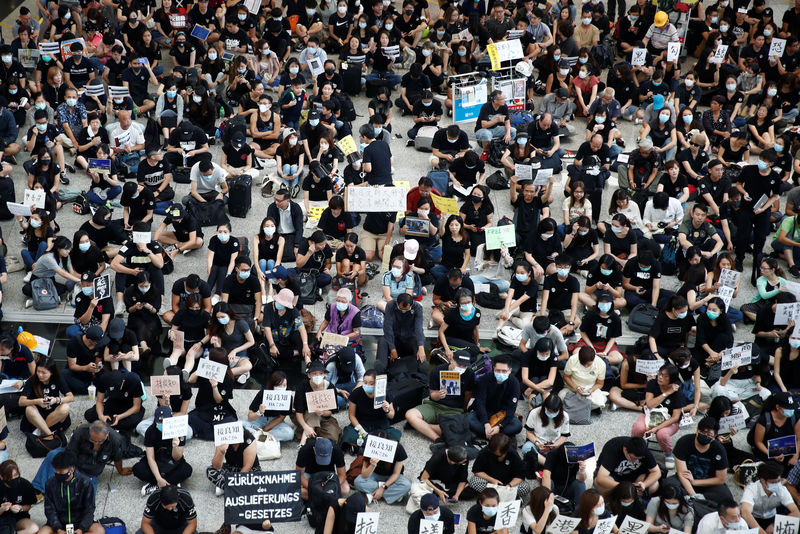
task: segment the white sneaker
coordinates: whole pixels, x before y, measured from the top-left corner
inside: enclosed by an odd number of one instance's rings
[[[33,432],[31,433],[35,436],[41,436],[41,430],[39,428],[35,428]]]
[[[32,275],[32,271],[28,271],[25,275],[23,279],[23,282],[28,283],[31,281]]]
[[[618,410],[619,406],[615,403],[611,401],[609,401],[610,406],[610,410],[613,412]]]
[[[237,382],[241,384],[245,384],[249,378],[250,377],[250,373],[249,371],[242,374],[237,378]]]
[[[262,305],[266,305],[268,301],[268,296],[266,293],[262,293],[262,298],[261,296],[262,304]]]
[[[157,485],[149,483],[146,483],[141,489],[141,494],[144,498],[145,497],[155,492],[158,487]]]
[[[220,488],[215,486],[215,496],[223,496],[224,494],[224,489]]]
[[[219,295],[215,294],[212,297],[211,302],[212,306],[215,306],[220,300],[220,299]]]
[[[26,299],[24,306],[26,309],[31,307],[33,303],[32,299]]]
[[[675,460],[673,454],[670,453],[665,455],[665,467],[667,470],[671,470],[675,468]]]
[[[637,125],[643,124],[642,123],[642,119],[638,118],[635,118],[634,120],[634,124]]]
[[[126,309],[123,301],[118,301],[116,304],[115,311],[115,315],[121,315],[125,313]]]

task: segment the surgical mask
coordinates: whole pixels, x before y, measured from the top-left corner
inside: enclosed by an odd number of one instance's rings
[[[601,505],[594,508],[593,511],[595,515],[600,516],[605,512],[605,506],[603,505]]]
[[[784,148],[783,145],[776,144],[772,146],[777,153],[781,153],[782,152]]]
[[[682,117],[684,123],[688,125],[692,123],[693,119],[693,116],[689,115],[686,115]]]
[[[114,99],[114,103],[118,104],[122,104],[123,100],[122,98],[117,99],[117,98]]]
[[[613,233],[617,234],[621,234],[623,230],[622,227],[613,226],[612,224],[611,228]]]
[[[590,18],[582,18],[581,20],[582,24],[587,25],[591,24],[592,19]]]
[[[402,268],[396,267],[392,267],[391,269],[391,273],[393,277],[398,278],[402,275]]]
[[[546,234],[541,234],[541,238],[545,240],[548,240],[553,237],[554,234],[553,233],[550,233]]]
[[[684,319],[687,317],[688,313],[688,311],[684,311],[684,312],[676,314],[676,317],[679,319]]]
[[[230,234],[224,233],[218,233],[217,236],[220,242],[224,243],[228,242],[229,238],[230,238]]]
[[[767,169],[769,165],[768,162],[759,159],[757,163],[758,169],[761,170],[765,170]]]
[[[639,18],[639,16],[630,15],[629,19],[630,17],[631,22],[636,22]]]
[[[276,310],[284,310],[285,308],[285,306],[284,306],[279,303],[275,302],[275,306]]]
[[[455,143],[458,141],[458,138],[452,139],[451,140],[448,136],[447,140],[450,144]],[[470,167],[471,166],[467,165],[466,164],[467,168],[474,168],[474,166]]]
[[[800,339],[790,339],[789,341],[789,345],[793,348],[800,348]]]
[[[294,66],[289,68],[289,72],[292,74],[297,74],[299,71],[299,67]]]
[[[611,302],[599,302],[597,306],[599,310],[603,313],[607,313],[611,310],[612,304]]]
[[[483,514],[489,517],[495,517],[498,511],[498,506],[482,506],[481,508]]]
[[[779,482],[776,483],[771,483],[767,484],[767,489],[772,493],[778,493],[783,485]]]
[[[337,8],[337,12],[341,15],[345,15],[347,11],[347,7],[345,6],[341,6]]]
[[[640,267],[641,271],[646,272],[650,271],[651,270],[651,266],[641,266],[640,264]]]
[[[193,99],[194,102],[199,104],[200,103],[202,102],[202,96],[197,95],[193,95],[192,99]]]
[[[264,226],[263,229],[266,236],[270,237],[274,235],[276,231],[276,228],[272,226]]]
[[[374,134],[376,137],[381,135],[383,130],[382,127],[373,127],[373,130]],[[423,104],[425,104],[424,101]]]
[[[429,57],[432,53],[432,50],[428,49],[423,49],[422,51],[422,55],[425,57]]]
[[[595,122],[598,124],[603,124],[605,121],[606,117],[602,116],[596,116],[595,118]]]
[[[601,268],[600,271],[603,276],[609,276],[613,274],[613,269],[605,269]]]
[[[151,286],[149,285],[145,286],[138,286],[139,290],[143,293],[147,293],[150,290]]]
[[[326,151],[329,149],[329,145],[326,143],[320,143],[319,147],[321,151],[325,152]]]
[[[772,35],[772,31],[768,29],[764,29],[766,30],[763,30],[763,35],[766,37],[768,37]]]
[[[36,126],[39,131],[45,131],[47,128],[47,124],[45,124],[37,123]]]
[[[85,252],[89,250],[91,246],[91,243],[89,242],[85,242],[87,243],[79,243],[79,250],[83,252]]]
[[[393,25],[392,23],[388,23],[384,25],[384,27],[387,31],[391,31],[393,29]]]
[[[710,310],[707,310],[706,313],[707,317],[711,320],[715,320],[719,318],[720,314],[719,312],[715,312]]]
[[[526,282],[528,279],[528,275],[525,273],[517,273],[516,272],[515,277],[519,282]]]
[[[561,59],[561,55],[554,55],[553,58],[553,60],[557,62],[558,61]]]
[[[423,105],[423,106],[428,107],[432,105],[432,101],[429,102],[421,101]]]
[[[569,269],[559,268],[557,271],[558,276],[564,278],[568,276],[569,274]]]
[[[688,79],[687,78],[684,82],[686,87],[688,88],[692,88],[693,87],[695,83],[694,80]]]
[[[364,29],[367,27],[367,23],[363,21],[360,21],[358,24],[359,28]]]
[[[719,29],[721,33],[725,33],[729,30],[729,26],[727,25],[720,25]]]
[[[375,390],[375,386],[373,385],[366,385],[366,384],[362,386],[364,393],[369,394],[373,394]]]
[[[86,287],[82,287],[81,290],[84,295],[89,296],[93,295],[94,291],[92,286],[84,286]]]
[[[458,50],[458,52],[457,52],[460,57],[464,57],[466,55],[466,51],[464,50]]]
[[[348,309],[349,305],[348,303],[336,302],[336,307],[339,312],[344,312]]]
[[[19,89],[9,89],[8,91],[10,95],[14,95],[17,94],[18,90]]]
[[[564,76],[568,75],[569,71],[568,67],[563,69],[559,69],[559,73],[563,76]]]
[[[558,412],[555,412],[555,413],[545,410],[545,412],[546,416],[550,419],[553,419],[557,417],[558,416]]]
[[[320,385],[322,384],[324,380],[324,376],[320,375],[315,375],[310,378],[312,383],[315,385]]]
[[[437,32],[436,32],[438,37],[443,37],[445,33],[445,31],[443,30],[437,30]]]
[[[177,94],[177,91],[175,90],[168,90],[166,93],[168,98],[175,98]]]
[[[46,63],[50,62],[53,59],[48,55],[43,55],[45,56],[41,56],[42,60]]]
[[[737,86],[736,85],[735,83],[730,83],[732,84],[726,84],[726,89],[729,91],[735,91]]]
[[[241,68],[239,68],[237,69],[237,73],[241,74],[245,74],[247,72],[247,68],[245,67]]]
[[[36,105],[35,103],[35,108],[38,109],[42,110],[46,109],[47,105],[46,103],[37,103]]]
[[[588,58],[579,58],[579,63],[582,64],[586,64],[588,62]]]
[[[717,16],[712,16],[711,19],[711,23],[714,24],[718,23],[719,17]]]
[[[72,17],[71,12],[68,11],[64,16],[65,21],[66,20],[70,20]]]
[[[217,320],[222,326],[226,325],[230,322],[230,318],[226,316],[227,317],[218,317]]]
[[[634,502],[633,500],[629,501],[622,501],[621,499],[620,504],[623,507],[630,507],[633,503]]]
[[[318,119],[311,119],[307,122],[313,127],[315,127],[319,124],[320,120]]]
[[[667,509],[672,510],[677,510],[680,505],[680,503],[672,503],[664,502],[664,506],[665,505]]]
[[[524,138],[518,138],[516,139],[516,143],[520,146],[524,146],[526,145],[528,140],[527,139],[527,138],[522,137]]]
[[[670,115],[668,114],[660,114],[659,117],[660,122],[665,123],[669,121]]]
[[[258,108],[261,113],[264,113],[270,109],[269,105],[263,104],[259,104]]]
[[[418,209],[417,213],[421,216],[426,217],[429,215],[430,211],[429,209]]]
[[[588,72],[586,71],[579,71],[579,73],[578,74],[581,79],[583,79],[587,78],[588,74]]]
[[[462,313],[468,315],[472,313],[474,308],[472,304],[470,303],[465,303],[467,304],[462,304],[460,305],[460,309]]]
[[[238,273],[241,279],[244,280],[248,279],[251,273],[249,270],[245,270],[247,271],[239,271]]]
[[[298,141],[296,137],[291,137],[288,142],[291,147],[292,145],[292,147],[297,145]]]
[[[544,355],[540,354],[537,351],[537,359],[540,361],[545,361],[549,360],[551,355],[549,353]]]
[[[208,55],[208,59],[212,60],[216,60],[217,58],[217,53],[215,52],[209,52]]]
[[[245,21],[247,19],[247,15],[245,14],[238,14],[237,16],[240,21]]]
[[[746,522],[740,518],[740,520],[734,523],[728,523],[726,528],[728,529],[726,530],[746,530],[749,528]]]
[[[438,521],[440,517],[441,513],[440,512],[436,512],[436,513],[422,517],[426,520],[433,521]]]
[[[29,222],[30,226],[31,226],[34,228],[39,228],[41,225],[42,224],[40,220],[31,218]]]
[[[777,95],[777,89],[775,88],[771,88],[767,90],[767,94],[768,96],[773,97]]]
[[[793,416],[795,412],[795,410],[793,409],[783,409],[782,412],[785,417],[789,418]]]
[[[306,9],[306,11],[307,15],[312,16],[315,14],[315,10],[313,9]]]
[[[470,195],[470,200],[474,203],[482,203],[484,199],[483,197],[475,195]]]

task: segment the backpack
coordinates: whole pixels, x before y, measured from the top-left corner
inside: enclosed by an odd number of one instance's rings
[[[518,348],[522,338],[522,330],[510,325],[503,325],[497,333],[497,339],[502,345],[515,348]]]
[[[578,394],[573,391],[569,391],[565,396],[563,400],[564,411],[568,414],[570,423],[577,425],[587,425],[591,423],[591,412],[592,406],[591,402],[588,398]]]
[[[496,171],[487,178],[485,183],[490,189],[495,190],[506,190],[510,188],[510,182],[502,170]]]
[[[252,197],[251,190],[252,180],[251,176],[247,174],[243,174],[230,180],[228,209],[230,216],[240,218],[246,218],[252,203]]]
[[[677,272],[676,258],[678,246],[678,242],[676,237],[672,237],[669,242],[665,244],[661,251],[661,262],[662,274],[667,275],[673,275]]]
[[[42,311],[57,308],[60,304],[60,299],[53,278],[37,278],[30,283],[32,295],[33,306],[38,311]]]
[[[450,177],[449,172],[444,170],[432,170],[428,172],[427,176],[433,183],[433,187],[443,195],[446,196],[449,187]]]
[[[457,414],[455,415],[444,415],[440,416],[439,423],[441,429],[442,439],[447,447],[461,446],[467,449],[468,458],[473,459],[477,457],[478,451],[472,444],[472,434],[469,423],[467,414]]]
[[[593,46],[590,51],[590,57],[594,59],[600,67],[602,69],[610,68],[614,62],[614,53],[613,48],[609,45],[602,42]]]
[[[53,439],[45,440],[31,433],[26,434],[25,447],[29,454],[34,458],[44,458],[49,453],[56,449],[66,446],[66,440],[62,432],[57,432],[53,434]]]
[[[297,280],[300,287],[300,298],[303,304],[313,305],[317,300],[317,270],[312,270],[310,271],[302,271],[297,274]]]
[[[510,115],[510,122],[512,127],[519,131],[527,131],[527,125],[535,119],[534,115],[529,112],[521,111]]]
[[[384,325],[384,314],[375,305],[369,304],[364,306],[360,309],[362,326],[364,328],[370,328],[383,329]]]
[[[503,165],[501,159],[508,147],[503,141],[502,139],[495,139],[491,141],[488,152],[486,163],[494,167],[502,169]]]
[[[9,210],[7,206],[7,202],[16,202],[16,197],[13,179],[9,177],[2,177],[0,180],[0,220],[10,220],[14,218],[14,216]]]
[[[73,202],[72,208],[74,213],[81,215],[85,215],[89,213],[90,209],[88,198],[84,194],[80,194]]]
[[[327,511],[330,505],[335,503],[341,496],[341,489],[338,478],[335,472],[329,471],[321,471],[311,475],[308,483],[309,507],[307,516],[310,527],[318,528],[324,525],[327,515]]]
[[[244,116],[238,114],[222,121],[218,129],[219,129],[220,137],[225,144],[230,143],[234,133],[239,132],[246,135],[247,131],[247,125]]]
[[[489,284],[489,293],[484,292],[476,293],[475,298],[477,303],[481,308],[498,309],[503,309],[505,305],[505,299],[500,297],[499,288],[494,284]]]
[[[628,320],[628,327],[632,330],[639,333],[648,334],[654,323],[659,312],[657,308],[649,304],[641,303],[636,305],[630,313]]]
[[[197,221],[198,225],[202,227],[211,226],[216,226],[229,221],[225,211],[225,204],[224,200],[220,199],[209,202],[198,202],[192,199],[185,204],[187,212]]]
[[[103,517],[98,520],[98,522],[104,529],[106,534],[126,534],[127,530],[124,521],[117,517]]]
[[[347,122],[352,122],[356,120],[357,116],[354,104],[350,97],[343,93],[340,93],[338,96],[341,112],[339,117],[342,121]]]

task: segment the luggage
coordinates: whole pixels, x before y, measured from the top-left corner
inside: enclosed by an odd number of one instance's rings
[[[435,126],[423,126],[418,130],[416,138],[414,140],[414,145],[416,150],[426,152],[432,152],[432,143],[434,135],[438,132],[439,128]],[[439,192],[443,192],[440,188]]]
[[[362,74],[361,65],[358,65],[357,68],[342,69],[340,73],[342,78],[342,91],[352,96],[358,95],[361,91],[361,78]]]
[[[33,307],[38,311],[42,311],[57,308],[60,304],[60,299],[53,278],[37,278],[30,283],[32,294]]]
[[[395,416],[392,420],[392,424],[403,420],[407,411],[420,405],[423,399],[428,393],[428,387],[427,383],[417,378],[409,376],[405,376],[393,381],[389,381],[387,385],[387,399],[390,399],[395,409]]]
[[[377,96],[378,90],[381,87],[387,87],[391,91],[391,83],[388,79],[381,78],[377,79],[366,79],[366,98],[373,98]]]
[[[14,215],[10,213],[6,203],[9,202],[16,202],[14,183],[11,177],[2,177],[0,180],[0,220],[10,220],[14,218]]]
[[[216,226],[228,221],[228,217],[225,213],[225,202],[220,199],[209,202],[204,202],[190,201],[186,203],[186,209],[189,214],[194,217],[201,227],[212,226]]]
[[[252,179],[249,175],[243,174],[230,181],[229,188],[229,199],[228,206],[229,214],[233,217],[242,218],[246,218],[249,210],[252,204],[252,197],[251,193]]]
[[[650,304],[641,303],[636,305],[630,313],[628,320],[628,327],[632,330],[639,333],[648,334],[658,315],[658,309]]]

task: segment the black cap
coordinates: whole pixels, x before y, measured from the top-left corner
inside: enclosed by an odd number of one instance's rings
[[[339,366],[338,366],[343,375],[348,375],[354,372],[355,368],[355,361],[356,355],[354,349],[351,347],[344,347],[338,351]]]
[[[325,241],[326,237],[324,233],[320,230],[316,230],[311,234],[310,239],[315,243],[321,243]]]
[[[774,397],[776,403],[779,407],[789,409],[793,409],[798,408],[793,398],[790,393],[781,391],[775,394]]]
[[[315,119],[320,119],[321,115],[320,111],[316,109],[312,110],[308,113],[308,120]]]

